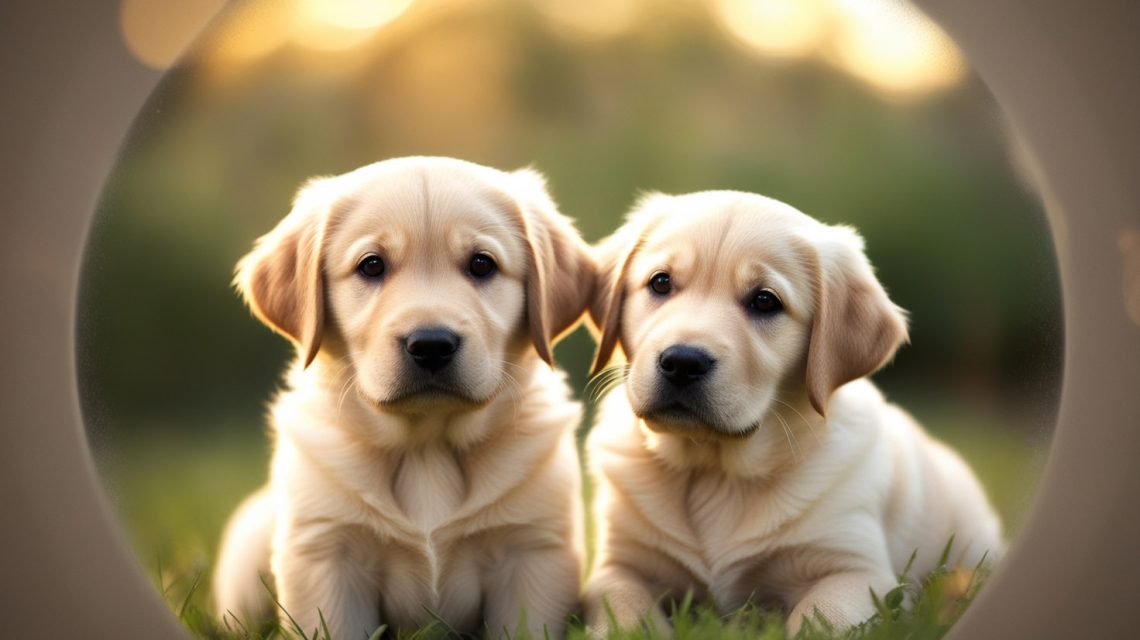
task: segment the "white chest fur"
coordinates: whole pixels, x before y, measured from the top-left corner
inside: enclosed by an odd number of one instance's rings
[[[443,447],[424,447],[405,452],[395,463],[392,486],[393,497],[405,515],[430,541],[431,533],[457,511],[466,493],[464,475],[458,460],[452,451]]]
[[[461,443],[445,436],[457,425],[441,425],[430,434],[423,428],[397,445],[384,438],[398,425],[367,423],[354,417],[347,406],[341,414],[323,404],[307,405],[300,394],[281,398],[275,408],[277,437],[271,483],[285,517],[274,542],[275,567],[308,553],[332,555],[337,574],[358,576],[371,601],[378,603],[380,619],[392,628],[415,628],[440,617],[456,629],[476,628],[491,585],[500,583],[513,564],[507,561],[517,546],[562,544],[571,549],[578,488],[572,432],[580,412],[560,390],[556,402],[540,403],[541,412],[532,416],[526,409],[487,416],[483,431],[490,436]],[[340,416],[334,424],[321,419],[327,414]]]

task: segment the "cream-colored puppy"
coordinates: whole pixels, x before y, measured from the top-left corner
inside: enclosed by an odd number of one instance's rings
[[[565,617],[576,606],[580,583],[580,477],[574,438],[581,406],[570,399],[564,374],[551,368],[551,343],[583,315],[594,287],[594,262],[570,222],[556,211],[540,175],[528,169],[510,173],[447,158],[403,158],[376,163],[343,175],[311,181],[299,192],[291,212],[239,263],[235,283],[258,318],[296,344],[299,354],[270,410],[275,447],[268,486],[242,504],[227,526],[213,582],[218,615],[265,615],[269,601],[257,572],[270,568],[281,606],[308,633],[326,624],[333,638],[366,638],[382,623],[393,629],[416,628],[438,618],[460,631],[515,632],[521,620],[532,634],[561,636]]]
[[[598,545],[586,593],[586,620],[597,633],[609,626],[606,601],[619,625],[630,626],[646,615],[657,626],[665,625],[663,602],[692,590],[696,598],[730,611],[747,602],[779,603],[790,610],[789,629],[794,634],[815,608],[836,626],[855,624],[874,613],[868,587],[883,595],[916,549],[916,573],[932,570],[952,534],[956,560],[970,565],[1002,551],[1000,524],[975,476],[954,452],[925,434],[910,416],[887,402],[865,377],[883,365],[907,338],[905,318],[874,277],[858,236],[851,228],[825,225],[785,204],[754,194],[723,191],[643,198],[624,225],[600,250],[601,286],[592,313],[602,333],[595,368],[605,365],[619,344],[629,365],[610,370],[624,377],[624,392],[609,393],[587,443],[587,455],[597,486]]]

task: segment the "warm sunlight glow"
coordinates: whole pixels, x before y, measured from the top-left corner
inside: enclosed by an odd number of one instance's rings
[[[784,58],[819,56],[879,90],[893,94],[918,94],[951,87],[965,76],[965,62],[950,38],[928,18],[904,0],[708,0],[710,6],[727,33],[751,49],[767,57]]]
[[[749,50],[773,59],[815,58],[825,61],[882,92],[893,95],[919,95],[952,87],[961,81],[967,71],[964,60],[952,41],[939,27],[905,0],[690,0],[706,7],[727,35]],[[214,71],[238,77],[241,69],[292,42],[314,51],[341,52],[370,41],[380,29],[409,12],[415,0],[255,0],[235,3],[204,52]],[[120,23],[124,43],[138,60],[159,70],[168,67],[224,5],[226,0],[121,0]],[[584,41],[607,39],[631,32],[662,28],[662,16],[648,0],[525,0],[539,11],[555,34]],[[426,15],[475,0],[421,0],[417,14]]]
[[[827,32],[829,14],[826,0],[714,0],[719,18],[728,32],[743,43],[764,54],[780,57],[802,57],[816,52]]]
[[[838,21],[831,53],[835,62],[842,68],[879,89],[898,94],[910,94],[945,88],[956,84],[965,74],[964,60],[948,36],[929,19],[911,6],[899,0],[842,0],[838,6]]]
[[[120,6],[120,28],[124,42],[133,56],[147,66],[157,69],[164,69],[170,66],[225,4],[225,0],[182,0],[175,2],[164,0],[123,0]]]
[[[348,49],[370,38],[378,28],[402,15],[414,0],[297,0],[297,14],[295,18],[293,38],[298,43],[314,49],[329,51]]]
[[[222,63],[250,62],[274,52],[283,45],[290,35],[295,15],[293,8],[287,2],[244,2],[236,5],[227,16],[227,20],[221,26],[213,47],[208,53]]]
[[[564,35],[594,39],[614,37],[630,30],[635,24],[640,12],[640,0],[535,0],[536,6],[551,22],[554,29]]]

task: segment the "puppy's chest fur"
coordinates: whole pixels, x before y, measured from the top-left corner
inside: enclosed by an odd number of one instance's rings
[[[392,493],[396,502],[409,520],[422,532],[428,536],[458,510],[467,491],[463,470],[458,459],[453,452],[442,447],[425,447],[407,452],[395,461],[393,474]]]
[[[690,472],[676,481],[685,489],[677,494],[684,497],[681,506],[689,525],[690,544],[684,546],[678,556],[697,580],[706,586],[713,599],[719,602],[734,602],[753,594],[740,594],[741,589],[750,589],[751,575],[779,545],[778,533],[795,521],[806,505],[797,505],[795,498],[782,492],[780,488],[767,482],[732,477],[717,471]]]
[[[731,478],[719,473],[705,472],[693,472],[685,479],[684,503],[683,507],[688,517],[697,547],[701,549],[722,549],[731,544],[733,539],[740,536],[742,527],[751,528],[771,529],[771,523],[755,522],[757,509],[758,500],[750,483]],[[716,558],[705,552],[706,561]]]
[[[530,547],[566,543],[574,530],[566,480],[576,468],[572,436],[579,414],[579,405],[555,397],[538,418],[522,410],[505,412],[508,421],[488,427],[495,434],[463,451],[443,440],[383,450],[364,443],[349,431],[322,418],[331,414],[324,403],[307,404],[307,398],[284,396],[275,407],[277,437],[271,481],[283,503],[289,524],[285,537],[321,554],[335,548],[347,570],[362,572],[377,592],[383,620],[396,627],[414,627],[430,622],[436,615],[461,629],[477,624],[485,590],[498,578],[510,553]],[[275,541],[296,553],[299,546],[279,538]]]
[[[475,623],[481,603],[480,582],[488,569],[487,558],[501,553],[484,529],[457,525],[465,513],[464,507],[470,492],[460,460],[453,452],[443,447],[423,447],[395,456],[389,461],[391,473],[390,496],[396,508],[390,513],[392,537],[376,536],[373,542],[375,571],[385,618],[400,626],[414,626],[430,621],[430,616],[437,615],[460,627]]]
[[[647,565],[662,568],[650,580],[679,598],[691,587],[699,599],[710,598],[725,609],[733,609],[748,601],[780,600],[787,585],[799,576],[801,561],[811,559],[810,545],[794,532],[805,522],[820,517],[821,497],[833,490],[837,468],[831,464],[801,468],[794,476],[779,473],[774,477],[741,477],[716,469],[673,470],[642,449],[620,455],[599,451],[601,472],[623,498],[612,505],[627,513],[610,512],[621,532],[652,552]]]

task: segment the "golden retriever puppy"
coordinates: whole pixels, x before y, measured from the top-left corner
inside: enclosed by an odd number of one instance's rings
[[[954,452],[925,434],[910,416],[891,404],[864,377],[881,367],[907,339],[905,316],[888,298],[863,254],[861,238],[850,228],[823,224],[787,205],[755,194],[721,191],[675,196],[651,195],[640,201],[625,225],[601,247],[599,296],[591,311],[602,334],[594,370],[604,367],[619,344],[629,364],[608,371],[625,385],[607,396],[587,443],[588,462],[597,485],[598,550],[585,595],[587,623],[600,635],[613,621],[625,627],[643,620],[664,628],[663,602],[692,590],[696,598],[730,611],[749,601],[782,605],[790,609],[789,630],[794,634],[814,609],[838,627],[859,623],[874,612],[868,588],[884,595],[916,549],[915,572],[930,571],[953,534],[956,560],[970,565],[1003,550],[999,521],[972,472]]]
[[[509,173],[453,159],[416,157],[382,161],[339,176],[312,180],[299,191],[291,211],[238,265],[235,282],[256,317],[297,345],[297,358],[270,410],[274,447],[268,486],[237,509],[225,533],[213,582],[217,613],[241,617],[267,613],[268,599],[257,572],[269,568],[281,606],[307,634],[326,625],[333,639],[366,638],[383,623],[393,630],[415,628],[438,618],[457,631],[487,629],[493,637],[521,628],[558,637],[580,594],[580,475],[574,437],[582,409],[571,399],[564,374],[551,368],[551,343],[584,315],[596,279],[592,257],[570,222],[557,212],[540,175],[528,169]]]

